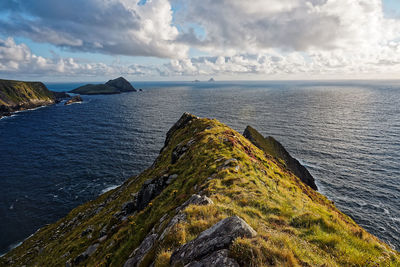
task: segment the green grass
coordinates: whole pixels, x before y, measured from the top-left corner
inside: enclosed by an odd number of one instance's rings
[[[54,96],[46,87],[43,83],[39,82],[27,82],[7,80],[0,80],[0,105],[12,106],[32,101],[50,101],[54,100]]]
[[[234,215],[240,216],[258,232],[257,238],[237,238],[230,247],[230,255],[245,266],[400,266],[400,257],[398,253],[359,226],[349,217],[341,212],[325,197],[304,184],[296,177],[273,158],[253,145],[241,135],[218,121],[207,119],[196,119],[190,124],[174,133],[168,145],[162,152],[153,166],[138,176],[128,179],[124,185],[72,210],[66,217],[44,228],[17,248],[0,259],[1,266],[62,266],[69,259],[77,256],[89,246],[97,241],[100,230],[107,224],[109,237],[101,243],[97,251],[81,264],[88,266],[122,266],[132,252],[152,229],[158,229],[162,232],[169,220],[176,214],[175,209],[195,193],[207,194],[215,204],[204,206],[191,205],[183,209],[187,219],[172,229],[163,240],[157,242],[145,258],[144,264],[155,261],[156,266],[168,266],[171,253],[182,244],[196,238],[198,234],[222,219]],[[178,174],[178,178],[171,184],[142,211],[131,216],[124,222],[117,221],[112,215],[120,209],[122,204],[132,198],[131,194],[137,192],[145,180],[166,174]],[[187,144],[194,137],[195,143],[175,164],[171,164],[171,153],[178,144]],[[91,239],[81,236],[82,231],[91,225],[95,228]],[[66,227],[79,213],[82,217],[79,225]],[[237,159],[237,163],[232,162],[226,169],[222,166],[227,159]],[[98,208],[100,203],[104,203],[103,209],[95,215],[94,211]],[[160,218],[166,214],[168,218],[161,222]],[[41,254],[35,247],[44,249]]]
[[[82,86],[71,91],[69,92],[73,93],[86,95],[105,94],[119,94],[120,92],[119,90],[114,87],[110,86],[106,84],[88,84],[83,86]]]

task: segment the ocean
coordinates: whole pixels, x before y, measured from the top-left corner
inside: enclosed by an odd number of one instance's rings
[[[215,118],[242,133],[247,125],[251,125],[264,135],[274,136],[296,158],[307,167],[316,180],[319,191],[335,202],[336,206],[370,232],[400,251],[400,81],[293,81],[253,82],[133,82],[135,88],[142,88],[144,92],[135,92],[116,95],[83,96],[84,103],[66,106],[60,104],[19,113],[0,120],[0,254],[4,253],[46,224],[55,222],[75,207],[122,183],[127,178],[140,173],[152,164],[164,143],[166,132],[179,119],[183,112],[189,112],[201,117]],[[57,91],[69,90],[86,83],[46,83],[49,89]]]

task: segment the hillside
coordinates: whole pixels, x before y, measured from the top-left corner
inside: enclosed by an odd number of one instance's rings
[[[338,210],[331,201],[304,183],[290,171],[279,158],[281,151],[261,150],[242,135],[216,120],[199,118],[185,113],[167,134],[165,144],[154,164],[140,175],[130,178],[121,186],[73,210],[64,218],[53,224],[44,227],[23,243],[0,259],[0,266],[228,266],[400,266],[400,255],[356,224],[352,219]]]
[[[73,93],[85,95],[108,94],[117,94],[127,92],[134,92],[138,91],[125,79],[126,78],[120,77],[109,81],[104,84],[88,84],[77,88],[69,92]]]
[[[52,92],[48,90],[44,84],[40,82],[28,82],[8,80],[0,80],[0,118],[3,116],[10,115],[11,112],[38,107],[40,106],[54,104],[56,100],[56,98]]]
[[[75,89],[70,91],[70,93],[80,94],[85,95],[106,94],[117,94],[121,93],[117,88],[110,86],[106,84],[86,84],[88,85],[81,86]]]

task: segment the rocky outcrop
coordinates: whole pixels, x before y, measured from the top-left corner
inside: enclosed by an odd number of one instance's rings
[[[163,175],[162,177],[146,181],[138,193],[136,199],[136,204],[135,209],[139,211],[145,208],[151,201],[153,199],[161,193],[165,187],[172,183],[178,176],[179,175],[173,174],[171,175]]]
[[[189,266],[198,266],[201,262],[226,261],[230,261],[234,264],[233,260],[223,259],[220,258],[225,254],[222,252],[215,254],[218,251],[229,248],[232,241],[238,237],[254,237],[257,235],[256,231],[243,220],[237,216],[233,216],[222,220],[210,228],[201,233],[198,237],[174,251],[170,261],[172,266],[179,263],[184,265],[193,264]]]
[[[171,230],[174,226],[180,222],[184,222],[186,218],[185,214],[182,212],[187,206],[192,205],[208,205],[213,204],[213,201],[207,197],[194,194],[185,202],[181,206],[176,209],[177,213],[169,222],[163,231],[162,228],[158,229],[159,234],[155,228],[153,228],[149,235],[142,241],[138,248],[133,251],[129,257],[129,259],[125,262],[124,267],[129,267],[140,266],[143,260],[146,255],[153,247],[156,242],[163,241],[165,237]],[[160,220],[161,226],[164,221],[167,214],[165,214]]]
[[[78,96],[75,96],[65,102],[64,105],[69,105],[75,103],[79,103],[83,101],[82,97],[80,95],[76,95]]]
[[[4,116],[9,116],[14,112],[23,110],[36,108],[42,106],[51,105],[56,103],[56,98],[52,92],[48,90],[44,84],[40,82],[29,82],[9,80],[0,80],[0,118]]]
[[[145,256],[153,246],[158,236],[157,234],[151,234],[144,239],[139,247],[131,254],[129,259],[124,265],[124,267],[132,267],[139,266]]]
[[[194,261],[184,266],[191,267],[222,267],[220,266],[227,267],[238,267],[240,266],[237,261],[232,258],[229,257],[229,250],[227,249],[222,249],[212,253],[212,254],[198,261]]]
[[[72,261],[74,265],[78,265],[79,264],[85,260],[94,253],[97,249],[99,245],[100,244],[96,243],[88,247],[83,253],[78,256]]]
[[[170,140],[175,132],[178,130],[183,128],[193,120],[196,119],[198,119],[198,117],[186,112],[180,117],[180,118],[170,129],[167,133],[166,135],[166,139],[164,144],[164,148],[169,145]]]
[[[256,146],[262,150],[266,153],[278,159],[279,160],[283,160],[285,167],[289,170],[302,181],[309,186],[315,190],[319,190],[318,189],[315,183],[315,180],[306,168],[296,159],[291,156],[288,151],[284,148],[282,144],[270,136],[265,139],[260,133],[250,126],[247,126],[243,134],[244,138],[245,137]]]
[[[64,92],[59,92],[51,91],[53,94],[55,98],[57,103],[61,102],[64,99],[70,98],[71,97],[68,93]]]
[[[121,92],[135,92],[137,91],[125,78],[121,77],[117,78],[112,80],[110,80],[105,84],[111,86],[117,89]]]

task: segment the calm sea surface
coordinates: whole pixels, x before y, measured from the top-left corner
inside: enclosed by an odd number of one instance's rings
[[[216,118],[242,133],[246,125],[252,125],[264,135],[272,135],[282,143],[292,155],[305,164],[317,181],[320,191],[334,201],[338,207],[366,229],[400,250],[400,81],[361,81],[357,82],[254,82],[178,83],[133,83],[138,88],[143,88],[143,92],[103,96],[83,96],[84,103],[65,106],[60,104],[31,111],[21,112],[14,116],[0,120],[0,254],[32,234],[39,228],[64,216],[74,207],[96,197],[108,188],[121,184],[126,178],[139,173],[151,165],[163,144],[166,133],[185,111],[204,117]],[[73,89],[81,84],[48,84],[49,89],[60,91]]]

